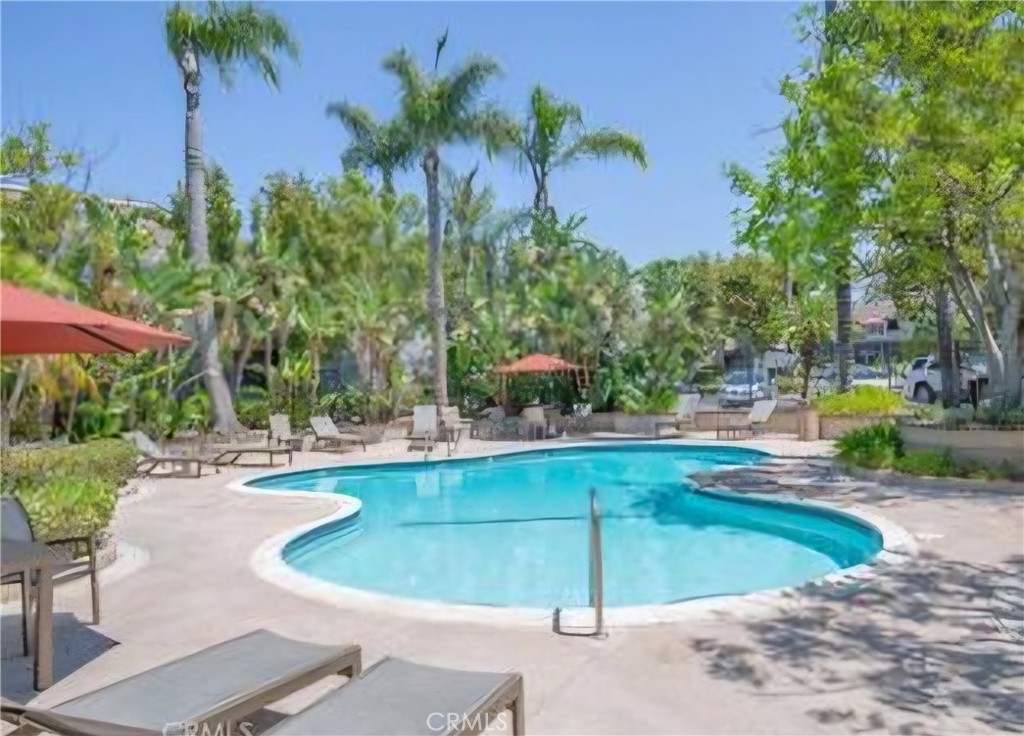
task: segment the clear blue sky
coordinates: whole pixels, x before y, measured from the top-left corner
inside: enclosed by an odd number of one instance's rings
[[[786,108],[778,94],[778,79],[796,68],[804,54],[793,34],[795,4],[774,2],[672,3],[320,3],[273,3],[303,46],[300,64],[284,64],[281,91],[273,94],[258,78],[243,72],[230,92],[223,91],[211,69],[203,101],[206,153],[229,171],[244,212],[264,175],[281,169],[317,177],[338,172],[346,137],[340,125],[323,114],[328,102],[348,98],[387,116],[395,110],[395,84],[378,66],[385,54],[404,44],[431,64],[435,38],[449,26],[448,62],[478,50],[496,57],[506,74],[490,91],[507,108],[523,113],[531,86],[539,82],[582,105],[589,125],[618,125],[644,137],[652,163],[646,174],[623,163],[584,163],[552,180],[552,201],[562,215],[579,210],[588,216],[587,233],[601,244],[618,248],[635,265],[656,257],[731,249],[731,210],[735,203],[721,169],[728,160],[758,167],[779,135],[772,131]],[[165,202],[183,172],[183,94],[177,71],[163,44],[163,3],[2,3],[2,122],[5,128],[36,120],[51,121],[56,142],[82,147],[96,160],[91,190],[107,195]],[[446,159],[458,169],[477,161],[505,204],[530,201],[531,186],[508,160],[489,164],[484,153],[455,150]],[[402,183],[422,191],[421,177],[409,176]]]

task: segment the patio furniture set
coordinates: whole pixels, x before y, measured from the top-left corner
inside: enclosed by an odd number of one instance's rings
[[[49,708],[37,707],[0,699],[0,714],[5,720],[64,736],[151,736],[202,733],[227,733],[258,710],[331,675],[346,675],[349,680],[295,715],[287,717],[264,732],[264,736],[353,736],[365,734],[476,734],[488,727],[494,715],[510,710],[512,734],[525,734],[523,680],[517,672],[473,672],[429,666],[387,657],[363,672],[361,647],[354,645],[332,646],[297,641],[260,629],[167,663]]]

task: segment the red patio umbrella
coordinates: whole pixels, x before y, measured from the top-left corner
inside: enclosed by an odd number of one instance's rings
[[[496,373],[503,374],[534,373],[545,373],[575,370],[581,368],[558,357],[538,353],[526,356],[506,365],[500,366],[494,369]]]
[[[188,344],[191,338],[162,330],[70,302],[50,297],[35,291],[6,282],[0,282],[0,355],[133,352],[164,346],[178,346]]]

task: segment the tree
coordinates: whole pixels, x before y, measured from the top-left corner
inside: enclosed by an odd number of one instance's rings
[[[529,169],[535,183],[534,212],[541,212],[549,206],[548,180],[551,173],[560,168],[567,168],[584,159],[599,160],[626,158],[644,169],[648,168],[646,147],[638,137],[626,132],[607,127],[589,131],[584,126],[581,108],[575,103],[557,98],[539,85],[531,93],[529,114],[516,133],[513,147],[524,167]]]
[[[241,227],[241,213],[236,207],[230,179],[226,171],[219,165],[215,163],[209,168],[205,181],[206,211],[209,249],[212,263],[230,263],[236,255],[236,248]],[[171,198],[169,225],[183,241],[187,243],[189,223],[189,200],[183,182],[179,182]]]
[[[434,399],[439,409],[448,405],[447,370],[447,332],[443,270],[444,266],[439,183],[441,152],[444,146],[455,143],[471,144],[483,142],[490,153],[509,139],[513,124],[503,112],[480,101],[484,88],[500,71],[498,65],[486,56],[472,56],[447,74],[438,73],[438,64],[447,39],[447,33],[438,41],[433,72],[424,72],[407,50],[401,49],[386,57],[382,66],[398,79],[400,90],[400,109],[395,119],[380,128],[364,124],[373,119],[368,113],[345,103],[331,107],[344,112],[343,120],[362,122],[354,130],[376,130],[401,131],[393,133],[403,142],[398,148],[401,156],[385,157],[379,147],[372,148],[373,156],[363,155],[359,135],[345,155],[349,160],[380,167],[379,161],[398,159],[403,167],[418,159],[425,176],[428,236],[428,275],[427,306],[431,317],[434,369]]]
[[[165,17],[165,29],[168,48],[181,73],[186,102],[185,125],[185,176],[188,201],[188,247],[192,263],[203,270],[211,263],[208,239],[206,200],[206,174],[203,150],[200,111],[201,64],[210,63],[216,66],[222,83],[229,85],[239,64],[250,66],[273,88],[277,88],[279,79],[276,55],[282,51],[296,59],[299,49],[283,21],[277,16],[249,4],[238,6],[210,1],[205,16],[189,6],[178,3],[168,8]],[[230,390],[223,371],[212,304],[207,302],[197,311],[196,320],[199,352],[216,431],[229,432],[239,428]]]
[[[408,168],[413,154],[412,145],[405,131],[398,120],[383,124],[375,121],[367,109],[345,102],[328,104],[327,115],[338,118],[349,134],[351,142],[342,155],[342,164],[346,170],[354,169],[365,172],[379,172],[382,180],[382,194],[395,196],[394,177],[397,172]]]

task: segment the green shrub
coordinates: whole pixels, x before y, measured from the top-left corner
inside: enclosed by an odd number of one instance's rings
[[[830,394],[822,395],[813,400],[812,405],[822,416],[876,415],[893,415],[904,409],[905,403],[902,397],[897,393],[882,387],[868,385],[854,387],[845,394]]]
[[[1,458],[0,492],[17,496],[25,506],[37,536],[44,540],[98,533],[109,525],[116,505],[118,490],[135,474],[137,453],[132,445],[120,439],[106,439],[84,444],[53,448],[4,451]]]
[[[854,429],[842,435],[836,442],[840,458],[857,466],[872,468],[891,468],[903,454],[903,441],[899,430],[895,425],[883,424]]]
[[[778,374],[775,379],[777,390],[780,395],[798,394],[801,393],[803,386],[802,380],[797,376],[792,374]]]
[[[1024,406],[1016,405],[1009,405],[999,402],[990,402],[979,407],[975,417],[976,422],[993,425],[1011,427],[1024,427]]]
[[[995,467],[975,461],[958,461],[950,453],[933,450],[912,450],[904,452],[903,442],[898,428],[894,425],[876,425],[849,431],[836,441],[840,459],[856,466],[877,469],[890,469],[911,475],[929,477],[953,477],[989,480],[994,479],[1011,479],[1019,476],[1019,471],[1007,462]]]
[[[931,450],[913,450],[897,458],[891,467],[897,471],[919,476],[942,477],[957,475],[955,462],[950,454]]]
[[[236,401],[236,414],[239,421],[244,427],[251,429],[269,429],[270,403],[266,398],[245,398]]]

